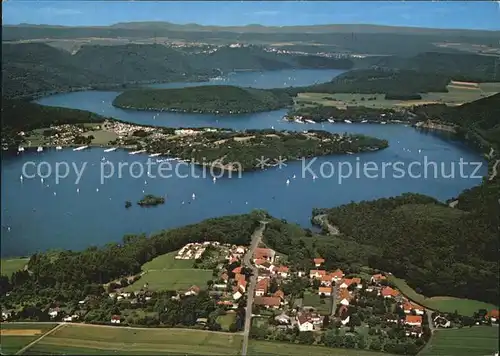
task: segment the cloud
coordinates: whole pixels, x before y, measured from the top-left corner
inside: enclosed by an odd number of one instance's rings
[[[75,9],[53,8],[55,7],[44,7],[46,8],[41,8],[39,11],[45,15],[54,16],[66,16],[77,15],[82,14],[82,11]]]
[[[280,12],[278,11],[268,10],[266,11],[257,11],[252,13],[253,15],[260,16],[274,16],[279,14]]]

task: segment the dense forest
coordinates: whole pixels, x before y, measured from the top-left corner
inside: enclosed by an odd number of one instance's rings
[[[331,82],[319,84],[303,88],[297,89],[298,92],[343,93],[351,93],[374,94],[378,93],[389,94],[402,92],[406,94],[412,94],[432,92],[447,92],[447,86],[451,78],[445,75],[409,70],[366,69],[348,71],[334,78]]]
[[[175,89],[148,89],[128,90],[117,96],[113,101],[113,105],[118,107],[145,110],[174,111],[219,114],[237,114],[275,110],[294,103],[292,98],[283,91],[247,88],[243,88],[232,86],[217,85],[219,86],[203,86]]]
[[[497,152],[500,148],[500,93],[489,97],[484,98],[456,107],[448,107],[443,104],[431,104],[414,107],[413,110],[421,119],[428,119],[448,124],[452,124],[459,127],[458,133],[472,142],[477,147],[482,149],[487,153],[491,146],[496,146]]]
[[[318,122],[324,122],[329,119],[338,120],[350,120],[353,122],[359,122],[363,120],[368,120],[371,122],[376,121],[376,122],[392,120],[406,120],[406,116],[402,112],[397,112],[391,109],[384,109],[370,108],[362,106],[348,106],[344,109],[339,108],[332,106],[315,106],[313,107],[300,107],[297,109],[291,110],[288,114],[289,117],[297,116],[301,116],[305,119],[312,120]]]

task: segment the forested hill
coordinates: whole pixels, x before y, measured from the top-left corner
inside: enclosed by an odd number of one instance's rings
[[[7,44],[2,43],[2,73],[3,77],[2,88],[4,97],[12,97],[35,94],[47,94],[74,89],[108,86],[119,86],[126,83],[138,83],[205,80],[209,77],[236,70],[271,70],[295,68],[316,68],[349,69],[353,66],[352,60],[319,57],[314,55],[302,56],[269,52],[258,46],[232,48],[225,46],[211,51],[207,50],[195,52],[185,51],[161,45],[147,44],[133,44],[110,46],[84,46],[74,54],[40,43]]]
[[[416,195],[404,195],[396,198],[379,199],[374,201],[354,203],[327,210],[329,221],[340,229],[341,233],[354,239],[357,243],[374,247],[378,252],[371,255],[368,262],[371,267],[391,272],[397,277],[406,279],[409,285],[428,296],[443,296],[448,295],[497,303],[499,299],[498,282],[498,225],[490,225],[483,215],[482,209],[478,206],[472,207],[470,211],[451,208],[428,197]]]
[[[429,119],[444,123],[456,125],[459,127],[459,133],[471,141],[478,147],[488,153],[491,147],[495,148],[498,152],[500,149],[500,93],[495,95],[477,100],[457,107],[449,107],[443,104],[433,104],[420,106],[414,108],[414,112],[422,119]]]
[[[293,104],[292,98],[283,91],[247,88],[219,85],[221,86],[203,86],[175,89],[142,89],[125,91],[115,98],[112,105],[123,108],[145,110],[172,111],[204,113],[221,114],[237,114],[275,110]]]

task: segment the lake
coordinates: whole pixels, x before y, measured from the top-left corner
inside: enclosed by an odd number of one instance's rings
[[[411,192],[426,194],[444,201],[481,182],[480,178],[469,177],[475,167],[465,166],[460,178],[459,161],[483,163],[476,176],[487,174],[486,164],[482,157],[461,143],[435,133],[425,133],[403,125],[353,124],[299,124],[282,121],[285,110],[237,116],[220,116],[168,113],[155,113],[124,110],[112,107],[111,103],[118,92],[85,91],[51,96],[38,100],[41,104],[82,109],[136,123],[170,127],[224,127],[237,129],[268,128],[294,130],[321,129],[333,132],[349,132],[366,134],[389,140],[390,147],[382,151],[361,154],[328,156],[306,161],[287,162],[285,167],[245,173],[241,177],[221,178],[214,182],[209,174],[203,177],[201,168],[179,165],[179,173],[188,177],[159,178],[154,166],[151,173],[157,178],[147,176],[146,172],[137,179],[139,171],[126,168],[120,177],[101,180],[102,170],[108,173],[111,166],[117,168],[119,163],[143,167],[149,159],[147,155],[131,155],[122,149],[105,154],[100,147],[81,151],[47,149],[40,153],[30,150],[21,154],[4,155],[2,162],[1,210],[2,228],[2,256],[19,256],[55,248],[76,250],[121,240],[126,233],[151,233],[159,230],[198,222],[206,218],[248,212],[253,209],[264,209],[276,217],[309,227],[312,207],[330,207],[354,201],[368,200]],[[233,85],[252,86],[261,88],[287,86],[293,76],[300,86],[328,80],[341,71],[302,71],[298,70],[264,73],[235,73],[226,80]],[[58,163],[65,162],[80,169],[86,163],[79,183],[75,184],[77,175],[74,171],[56,185],[55,176],[20,180],[23,168],[29,162],[28,173],[34,174],[34,166],[46,161],[42,174]],[[166,204],[155,207],[142,208],[135,204],[145,194],[152,194],[166,197]],[[382,166],[397,163],[406,169],[404,176],[394,173],[397,169],[388,167],[383,178]],[[377,167],[376,172],[355,172],[367,162]],[[425,173],[425,169],[411,166],[415,162],[423,164],[428,161],[427,177],[415,178]],[[339,179],[341,173],[347,176],[346,166],[354,170],[350,178]],[[438,171],[445,169],[435,177],[432,162],[436,162]],[[134,204],[129,210],[124,207],[127,199]],[[449,177],[452,164],[455,168],[455,177]],[[187,84],[169,83],[173,87]],[[111,163],[103,163],[103,157]],[[312,173],[319,177],[314,181]]]

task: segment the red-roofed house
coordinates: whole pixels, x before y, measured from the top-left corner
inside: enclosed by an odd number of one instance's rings
[[[322,264],[326,261],[322,258],[315,258],[313,261],[315,265],[315,267],[318,267],[322,265],[320,264]]]
[[[121,317],[118,315],[113,315],[111,318],[111,323],[116,324],[120,324],[121,322]]]
[[[332,276],[328,274],[324,274],[326,275],[321,276],[321,286],[328,287],[330,287],[332,284]]]
[[[285,298],[284,292],[281,290],[277,290],[273,295],[273,297],[277,297],[281,299],[283,301]]]
[[[318,292],[319,295],[324,294],[326,296],[331,296],[332,290],[332,288],[330,287],[319,287]]]
[[[355,278],[349,279],[343,279],[339,287],[342,288],[347,288],[352,284],[356,283],[358,289],[360,289],[362,288],[361,279],[356,277]]]
[[[311,270],[310,273],[310,278],[320,278],[325,275],[326,275],[326,271],[324,270]]]
[[[236,274],[241,274],[242,270],[242,269],[241,265],[240,267],[237,267],[232,270],[233,273]]]
[[[255,297],[254,302],[255,305],[265,306],[267,308],[271,308],[278,309],[281,304],[281,302],[280,298],[276,297],[269,297],[257,296],[259,297]]]
[[[256,248],[254,254],[254,263],[255,261],[255,260],[262,259],[266,260],[269,262],[273,263],[275,258],[275,251],[271,249],[265,248]]]
[[[422,316],[418,315],[406,315],[405,322],[406,325],[415,326],[421,326],[422,324]]]
[[[289,268],[286,266],[277,266],[279,267],[275,267],[273,271],[279,275],[284,278],[288,277],[289,272]]]
[[[386,277],[384,275],[380,274],[376,274],[371,276],[370,282],[376,284],[380,283],[380,281],[385,280],[386,280]]]
[[[396,290],[388,286],[385,287],[380,290],[380,295],[381,295],[385,298],[394,298],[400,295],[400,293]]]
[[[410,314],[413,309],[417,315],[423,315],[424,313],[424,308],[418,305],[408,301],[404,303],[403,306],[404,313],[409,314]]]
[[[337,270],[332,273],[331,272],[332,279],[336,281],[337,282],[341,280],[344,276],[344,274],[342,270],[338,269]]]
[[[314,326],[311,320],[307,316],[301,315],[296,318],[299,329],[299,331],[304,331],[304,332],[308,331],[312,331],[314,330]]]
[[[352,298],[348,290],[346,289],[340,289],[339,296],[340,304],[347,306],[350,304],[350,301]]]
[[[267,293],[270,281],[270,279],[266,278],[268,279],[263,279],[257,282],[255,293],[256,296],[263,296]]]
[[[488,312],[486,316],[490,319],[493,323],[498,321],[499,319],[499,310],[492,310]]]

